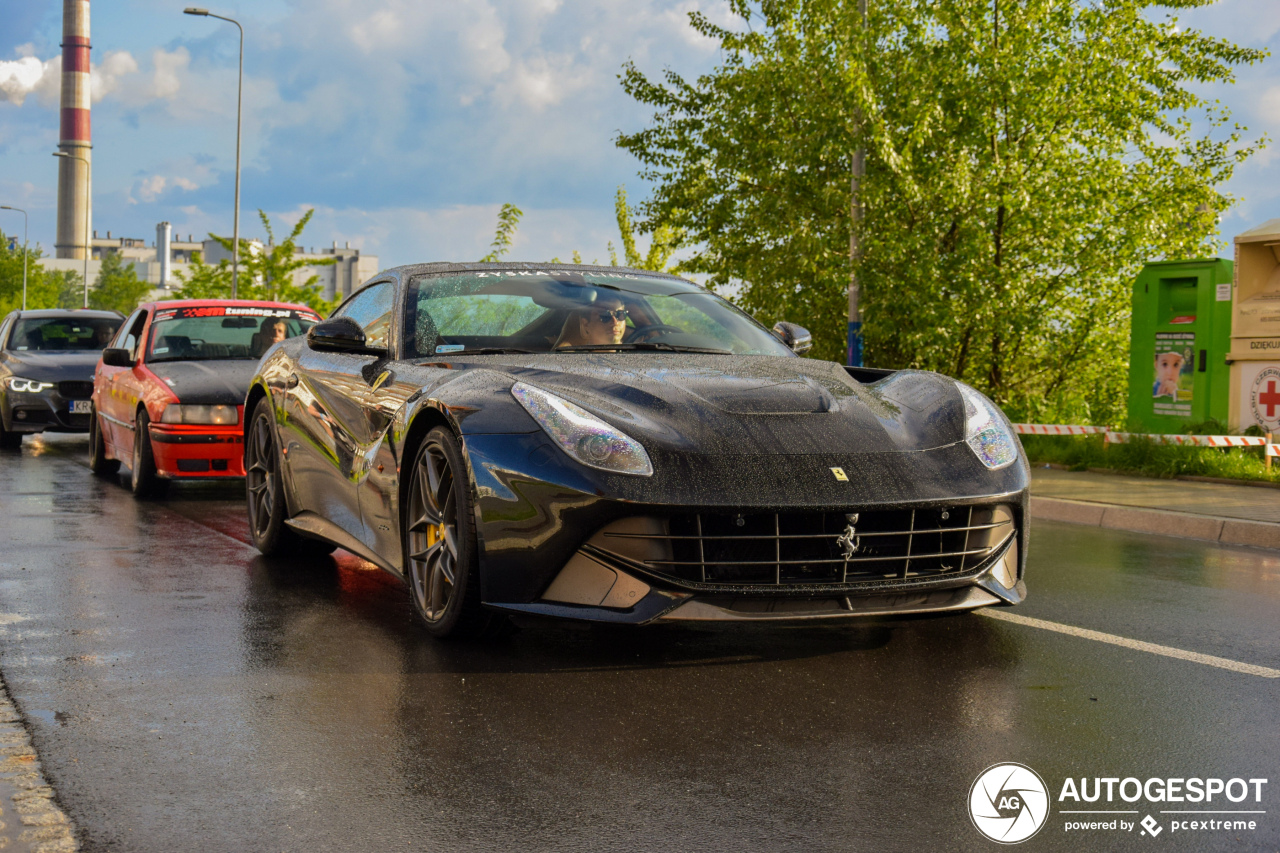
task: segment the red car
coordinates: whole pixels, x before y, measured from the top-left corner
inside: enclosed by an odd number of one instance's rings
[[[241,300],[181,300],[142,304],[124,323],[96,366],[90,422],[90,468],[96,475],[115,475],[123,461],[131,470],[131,490],[140,498],[158,491],[170,480],[184,478],[243,477],[243,402],[260,358],[276,343],[304,333],[320,319],[313,310],[303,305]]]

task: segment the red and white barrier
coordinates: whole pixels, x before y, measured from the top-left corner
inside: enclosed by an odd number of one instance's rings
[[[1266,446],[1268,442],[1266,437],[1214,435],[1173,435],[1109,432],[1105,433],[1107,443],[1126,443],[1135,438],[1147,439],[1155,443],[1210,447],[1249,447]]]
[[[1239,447],[1265,447],[1266,457],[1280,457],[1280,444],[1271,443],[1271,437],[1218,435],[1180,435],[1146,434],[1119,432],[1106,427],[1074,425],[1014,424],[1015,431],[1020,434],[1049,435],[1085,435],[1102,434],[1106,443],[1124,444],[1136,438],[1149,440],[1155,443],[1222,448]]]
[[[1014,424],[1015,430],[1021,434],[1058,435],[1077,435],[1104,434],[1108,433],[1110,428],[1104,427],[1073,425],[1018,424]]]

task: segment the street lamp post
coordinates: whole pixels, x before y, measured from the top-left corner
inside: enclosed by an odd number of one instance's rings
[[[89,200],[89,176],[90,172],[89,162],[84,158],[64,152],[54,152],[52,156],[78,160],[86,164],[85,180],[86,192],[85,215],[85,246],[84,269],[84,302],[83,307],[87,309],[89,305],[89,289],[88,266],[92,248],[89,226],[90,221],[89,216],[90,207]]]
[[[22,213],[24,217],[23,265],[23,291],[22,310],[26,311],[27,305],[27,213],[25,210],[6,205],[0,205],[0,210],[9,210]]]
[[[239,22],[231,18],[211,13],[205,8],[189,7],[184,10],[184,14],[217,18],[235,24],[240,32],[239,71],[237,103],[236,156],[233,225],[233,266],[232,299],[237,298],[238,279],[240,189],[241,130],[242,108],[244,37],[243,28]]]

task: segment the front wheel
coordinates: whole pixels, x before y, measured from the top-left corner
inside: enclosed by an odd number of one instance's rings
[[[283,556],[322,555],[332,552],[336,546],[299,535],[285,524],[287,513],[283,492],[281,465],[282,461],[277,445],[270,399],[263,397],[255,406],[245,448],[246,491],[249,526],[254,544],[264,556]]]
[[[98,416],[95,411],[90,414],[90,432],[89,441],[90,449],[89,468],[93,474],[102,477],[108,477],[117,474],[121,464],[119,460],[108,458],[106,454],[105,441]]]
[[[131,473],[130,484],[132,493],[139,499],[158,495],[167,484],[158,476],[149,429],[149,417],[144,410],[139,410],[134,425],[134,446],[131,464]]]
[[[429,633],[437,637],[477,637],[495,632],[505,622],[501,616],[484,609],[480,602],[477,543],[473,522],[471,491],[459,443],[448,428],[437,427],[426,436],[409,471],[410,478],[402,528],[405,532],[406,571],[412,605]]]
[[[5,449],[15,449],[21,447],[22,437],[22,433],[5,429],[3,422],[3,416],[0,414],[0,448]]]

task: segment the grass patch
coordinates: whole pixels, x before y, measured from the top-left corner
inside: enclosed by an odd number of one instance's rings
[[[1051,463],[1064,465],[1073,470],[1085,470],[1089,468],[1106,468],[1125,473],[1164,478],[1188,475],[1280,483],[1280,463],[1267,470],[1262,447],[1225,449],[1158,444],[1148,439],[1135,438],[1124,444],[1105,445],[1104,436],[1057,436],[1023,435],[1020,439],[1032,465]]]

